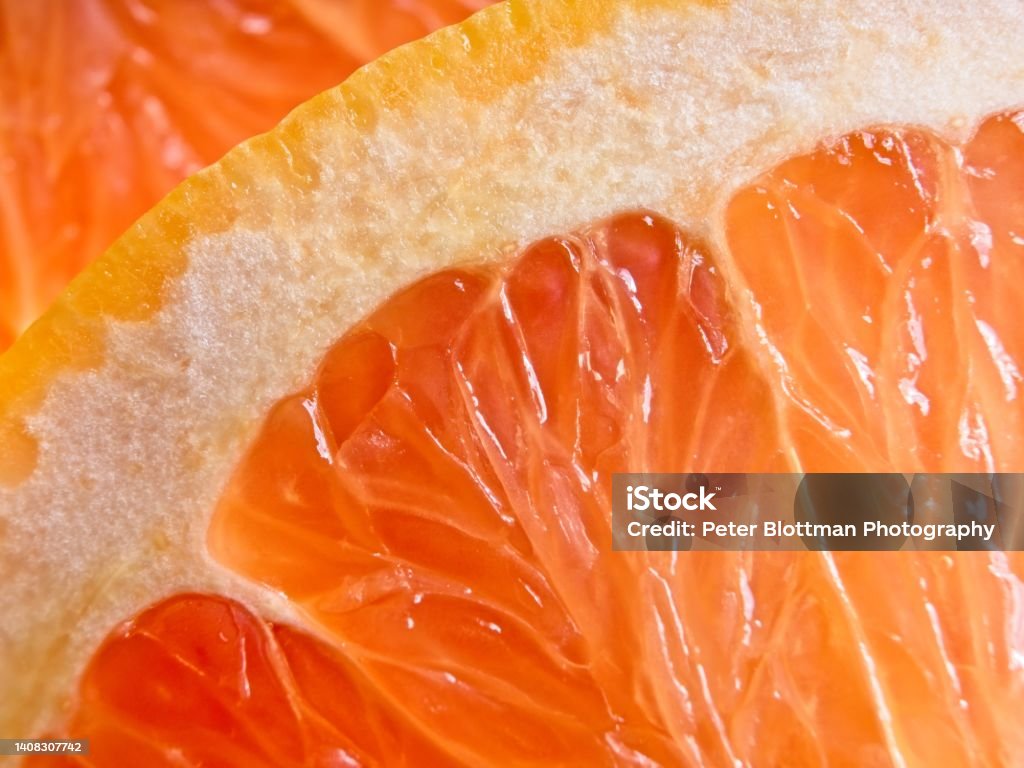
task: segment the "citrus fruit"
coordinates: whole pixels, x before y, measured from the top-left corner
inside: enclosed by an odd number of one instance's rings
[[[271,128],[294,106],[344,78],[358,66],[397,45],[461,19],[483,4],[456,0],[417,0],[410,2],[229,0],[215,3],[156,0],[84,0],[71,3],[7,1],[1,4],[0,81],[6,118],[0,130],[3,251],[0,255],[0,351],[65,288],[70,278],[111,244],[133,221],[187,175],[211,163],[239,141]]]
[[[542,0],[500,5],[376,61],[189,180],[142,218],[0,359],[3,507],[0,673],[8,683],[0,718],[7,731],[91,739],[89,757],[33,757],[34,765],[319,765],[1014,766],[1024,752],[1016,715],[1024,698],[1024,562],[1016,552],[612,552],[608,488],[614,471],[988,472],[1021,470],[1020,268],[1024,19],[1010,3],[711,3]]]

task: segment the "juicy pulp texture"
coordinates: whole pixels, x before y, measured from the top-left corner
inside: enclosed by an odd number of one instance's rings
[[[1024,117],[1019,112],[990,118],[964,147],[955,146],[926,131],[884,129],[854,133],[808,156],[790,160],[738,194],[726,213],[730,253],[749,290],[740,300],[750,308],[758,335],[770,358],[772,385],[784,392],[788,440],[805,470],[980,472],[1020,468],[1024,457],[1019,389],[1024,358],[1024,329],[1013,319],[1023,297],[1024,211],[1019,200],[1024,178]]]
[[[918,128],[878,128],[852,134],[778,167],[735,194],[725,210],[725,249],[713,249],[652,213],[639,211],[533,245],[504,265],[467,267],[429,276],[388,301],[331,349],[310,387],[275,405],[215,511],[208,542],[219,562],[290,597],[321,637],[262,622],[241,606],[219,596],[178,596],[114,631],[89,665],[67,734],[95,739],[88,765],[160,764],[264,765],[514,765],[1012,765],[1024,748],[1016,716],[1024,700],[1024,587],[1020,555],[1000,553],[611,553],[609,474],[620,471],[1021,471],[1020,328],[1024,121],[1017,113],[990,117],[963,147]]]

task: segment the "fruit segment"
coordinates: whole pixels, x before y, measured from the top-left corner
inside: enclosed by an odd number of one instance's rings
[[[836,766],[1011,765],[1024,746],[1015,714],[1024,703],[1021,557],[1002,553],[612,553],[609,478],[617,471],[1020,471],[1019,325],[1021,207],[1012,202],[1024,177],[1020,118],[993,116],[963,147],[916,128],[859,131],[785,163],[737,193],[726,210],[728,253],[717,253],[653,212],[637,211],[532,246],[505,265],[466,267],[429,276],[385,303],[331,348],[310,386],[275,405],[216,508],[209,535],[210,553],[224,565],[289,597],[319,637],[263,622],[238,605],[216,596],[175,597],[114,632],[90,664],[67,733],[95,739],[88,765],[235,765],[665,765]]]
[[[118,629],[96,654],[82,682],[78,713],[69,726],[75,732],[91,734],[90,754],[86,757],[36,757],[27,762],[35,766],[242,766],[260,768],[273,766],[430,765],[456,765],[379,698],[362,674],[333,649],[292,628],[265,623],[237,603],[220,597],[190,594],[166,600]]]
[[[509,762],[605,764],[621,750],[673,765],[684,759],[658,701],[659,682],[644,675],[653,618],[636,602],[646,579],[643,562],[611,553],[607,495],[611,472],[653,465],[783,467],[773,431],[769,392],[752,370],[748,354],[732,344],[722,281],[705,248],[660,217],[639,211],[571,236],[537,242],[507,268],[462,269],[434,275],[396,296],[330,351],[312,387],[279,404],[224,497],[209,536],[213,555],[230,567],[289,595],[346,650],[386,696],[437,739],[457,745],[473,764],[504,756]],[[745,402],[747,440],[696,440],[690,425],[720,416],[725,424],[737,400]]]
[[[750,313],[777,386],[785,393],[783,431],[808,471],[1012,471],[1024,463],[1020,365],[1024,358],[1024,328],[1013,319],[1024,298],[1023,210],[1018,198],[1024,176],[1024,137],[1020,112],[990,117],[965,146],[956,146],[927,131],[903,128],[858,132],[781,165],[738,194],[728,208],[727,230],[730,253],[747,287],[740,301]]]

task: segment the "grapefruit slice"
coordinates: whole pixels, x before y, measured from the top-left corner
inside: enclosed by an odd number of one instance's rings
[[[76,273],[101,253],[136,219],[187,175],[213,162],[240,141],[272,127],[292,108],[347,76],[356,68],[393,47],[460,20],[483,3],[436,0],[405,2],[302,0],[274,3],[246,0],[211,3],[182,3],[159,0],[84,0],[72,3],[28,3],[6,0],[0,6],[4,43],[0,48],[0,74],[6,118],[0,129],[0,144],[6,161],[0,169],[0,229],[4,237],[0,260],[0,351],[53,301]]]
[[[1001,3],[779,5],[597,2],[500,5],[376,62],[187,182],[143,218],[2,359],[4,627],[0,671],[12,683],[0,719],[10,731],[91,737],[89,765],[160,764],[1014,765],[1024,750],[1014,716],[1024,698],[1021,559],[1017,554],[611,553],[606,478],[621,468],[679,471],[1020,471],[1020,332],[1016,323],[1024,80],[1018,62],[1024,19]]]

